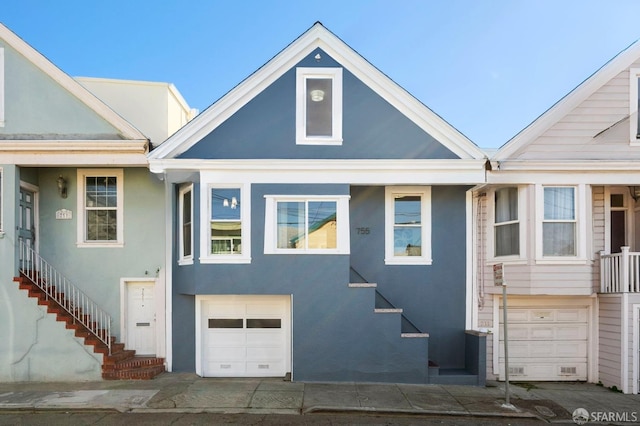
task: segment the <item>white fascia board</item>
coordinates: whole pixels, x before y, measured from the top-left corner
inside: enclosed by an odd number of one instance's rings
[[[506,171],[576,171],[589,173],[594,172],[621,171],[640,172],[639,160],[570,160],[566,161],[560,160],[507,160],[505,161],[499,161],[493,164],[496,168],[494,173],[498,173]]]
[[[597,90],[621,72],[630,67],[640,56],[640,42],[637,41],[626,49],[617,55],[570,92],[562,98],[503,146],[492,156],[492,160],[503,160],[515,155],[519,151],[523,149],[570,112]]]
[[[230,117],[242,107],[314,50],[320,48],[406,116],[450,150],[463,159],[473,159],[486,158],[486,154],[467,138],[372,65],[337,37],[320,24],[316,24],[309,30],[277,55],[265,65],[229,92],[218,101],[177,132],[159,147],[149,154],[149,158],[158,159],[174,157],[186,151]]]
[[[202,179],[219,182],[286,183],[319,183],[377,184],[384,185],[413,184],[417,185],[432,184],[455,184],[474,185],[485,181],[484,160],[332,160],[196,160],[150,160],[150,170],[155,173],[171,173],[172,170],[181,171],[191,170],[200,172]]]
[[[5,163],[9,164],[49,166],[65,165],[143,166],[148,167],[148,161],[146,156],[148,140],[125,141],[103,140],[62,141],[52,140],[47,141],[39,140],[0,141],[0,155]]]
[[[575,185],[579,184],[600,185],[620,185],[624,186],[633,185],[640,185],[640,170],[636,171],[610,171],[606,172],[586,171],[572,172],[555,171],[551,172],[531,171],[514,171],[495,173],[490,171],[487,175],[487,182],[489,185],[498,184],[502,185],[509,184],[537,184],[560,185]]]
[[[145,135],[101,101],[77,81],[68,75],[27,43],[6,27],[0,23],[0,39],[2,39],[20,54],[40,69],[61,86],[89,107],[110,124],[120,131],[125,139],[146,139]]]

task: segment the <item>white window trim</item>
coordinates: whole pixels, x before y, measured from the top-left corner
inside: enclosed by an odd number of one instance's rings
[[[629,140],[631,146],[640,146],[640,139],[637,138],[637,134],[640,133],[638,127],[638,99],[639,93],[638,82],[638,78],[640,78],[640,68],[631,68],[629,75],[630,80],[629,81],[629,132],[630,130]]]
[[[5,123],[5,59],[4,48],[0,47],[0,127],[4,127]]]
[[[545,185],[537,184],[535,189],[536,195],[536,219],[535,223],[536,229],[536,264],[583,264],[587,262],[586,254],[587,236],[587,205],[586,184],[572,185]],[[569,187],[575,189],[576,256],[543,256],[543,237],[544,207],[544,187]]]
[[[106,247],[113,248],[120,248],[124,246],[124,174],[122,169],[77,169],[77,208],[78,212],[77,229],[77,247],[94,248]],[[85,195],[85,187],[86,183],[85,178],[90,176],[109,177],[115,177],[117,181],[117,211],[116,215],[117,225],[117,240],[112,242],[106,241],[86,241],[86,234]]]
[[[432,265],[431,237],[431,186],[389,186],[385,188],[385,265]],[[422,216],[421,220],[422,242],[421,256],[394,256],[394,227],[395,223],[394,202],[396,195],[419,195],[421,198],[421,208]]]
[[[488,217],[486,234],[487,248],[487,255],[488,263],[494,264],[498,261],[507,263],[512,262],[518,262],[526,259],[526,225],[528,222],[527,218],[526,197],[526,187],[521,185],[511,185],[518,188],[518,213],[519,233],[519,255],[495,256],[495,193],[497,189],[502,189],[503,187],[491,189],[488,193],[487,208]]]
[[[265,227],[264,254],[289,254],[298,255],[311,254],[315,255],[328,254],[350,254],[350,248],[349,205],[350,195],[316,195],[312,196],[294,195],[265,195]],[[337,240],[337,247],[334,249],[285,249],[277,248],[277,202],[285,202],[296,201],[300,202],[311,201],[329,201],[336,202]]]
[[[200,189],[200,254],[199,261],[203,264],[244,264],[251,263],[251,205],[250,201],[251,195],[250,188],[250,184],[220,184],[208,182],[201,184]],[[241,254],[210,254],[211,237],[210,233],[211,225],[211,190],[214,188],[235,188],[240,189],[240,213],[242,248]]]
[[[296,69],[296,144],[301,145],[342,145],[342,99],[343,95],[342,74],[342,68],[308,68],[302,67]],[[309,78],[328,78],[332,79],[332,136],[328,137],[310,137],[306,136],[306,80]]]
[[[178,201],[179,244],[179,256],[178,265],[190,265],[194,263],[194,197],[193,184],[182,185],[179,190]],[[187,256],[184,255],[184,232],[183,228],[184,212],[183,208],[184,202],[183,202],[185,194],[191,191],[191,199],[190,212],[191,222],[190,239],[191,245],[190,250],[191,254]]]

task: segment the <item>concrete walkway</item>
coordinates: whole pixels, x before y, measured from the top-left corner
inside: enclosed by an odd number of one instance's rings
[[[364,411],[382,413],[401,413],[467,416],[532,417],[548,421],[573,424],[572,415],[576,409],[583,408],[592,416],[598,416],[610,423],[633,424],[625,421],[632,420],[640,425],[640,395],[625,395],[593,384],[579,383],[547,383],[511,384],[510,400],[512,407],[506,407],[503,383],[495,383],[486,387],[435,385],[287,382],[280,379],[223,379],[201,378],[193,374],[165,373],[152,381],[112,381],[69,383],[0,383],[0,410],[116,410],[122,412],[244,413],[311,414],[319,412],[341,412]]]

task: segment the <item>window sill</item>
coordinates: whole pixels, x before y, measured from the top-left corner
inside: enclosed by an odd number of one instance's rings
[[[298,139],[296,142],[297,145],[329,145],[340,146],[343,142],[343,138],[327,138],[325,139],[319,138],[315,139]]]
[[[178,265],[180,266],[193,265],[194,263],[194,262],[193,258],[186,258],[178,260]]]
[[[273,250],[271,251],[265,251],[264,255],[326,255],[349,255],[350,253],[349,251],[335,250],[318,250],[314,251],[308,250]]]
[[[487,265],[492,265],[501,263],[506,264],[514,265],[523,264],[527,264],[527,260],[526,258],[516,257],[503,257],[505,258],[497,257],[493,257],[495,258],[486,259],[488,260],[484,263]]]
[[[550,258],[536,259],[536,264],[539,265],[585,265],[589,263],[589,260],[582,258],[569,257],[567,258]]]
[[[198,259],[201,264],[251,264],[251,257],[245,257],[229,255],[230,256],[202,257]]]
[[[432,265],[432,259],[420,258],[411,259],[407,258],[385,258],[385,265]]]
[[[124,247],[124,243],[118,242],[114,243],[98,242],[94,243],[86,242],[80,242],[76,244],[78,248],[122,248]]]

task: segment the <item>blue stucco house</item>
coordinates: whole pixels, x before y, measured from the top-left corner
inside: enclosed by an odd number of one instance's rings
[[[470,259],[472,186],[485,182],[485,155],[473,143],[359,55],[320,23],[315,25],[148,155],[151,171],[165,181],[165,211],[173,225],[167,231],[167,365],[170,371],[194,372],[205,377],[281,376],[303,381],[353,381],[484,384],[485,336],[467,330],[471,329]]]

